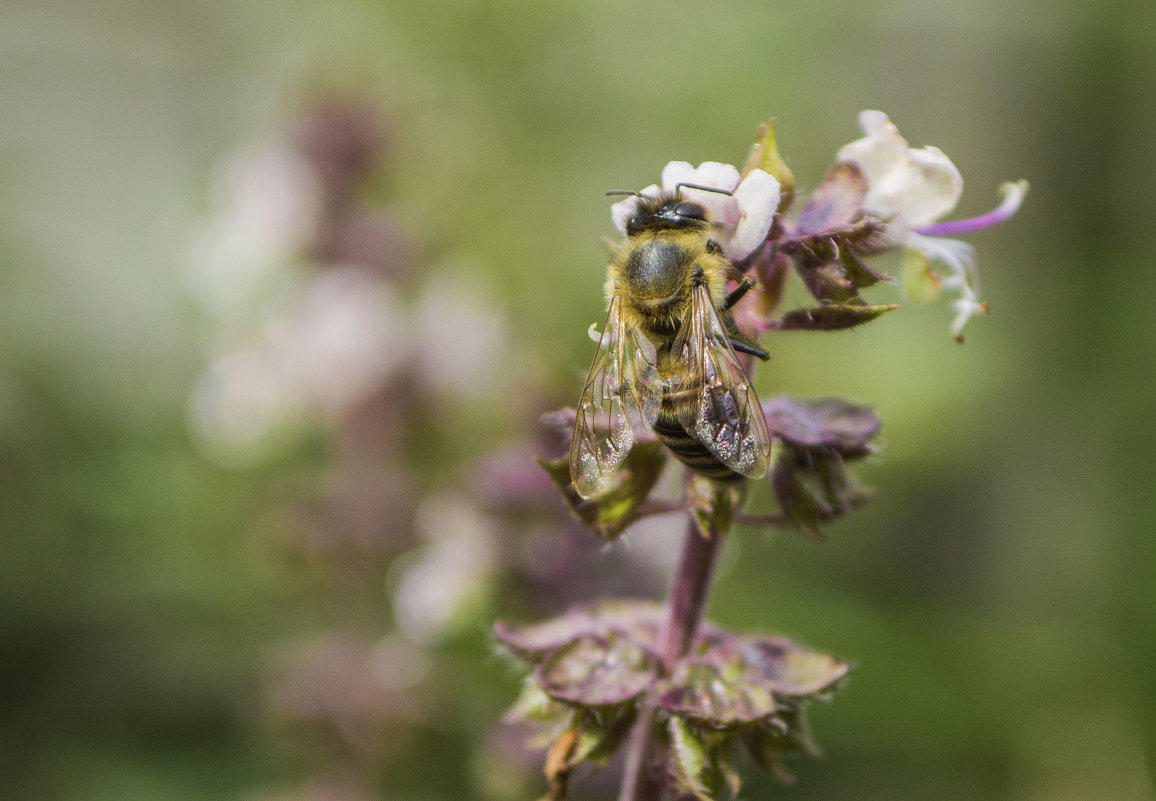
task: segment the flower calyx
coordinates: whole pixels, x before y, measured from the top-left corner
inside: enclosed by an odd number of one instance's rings
[[[730,762],[736,750],[746,748],[764,768],[783,779],[782,757],[797,753],[815,753],[803,720],[803,707],[814,698],[828,698],[849,670],[846,662],[777,635],[737,635],[710,624],[701,625],[686,655],[666,670],[659,654],[666,612],[660,604],[636,601],[614,601],[576,609],[551,620],[523,627],[498,623],[494,635],[504,647],[534,667],[522,696],[508,717],[533,724],[539,729],[538,746],[553,744],[547,775],[552,782],[584,763],[599,765],[610,759],[645,706],[652,706],[662,767],[669,785],[704,801],[733,795],[738,790],[738,776]]]
[[[857,509],[870,499],[870,495],[846,470],[847,463],[861,460],[875,452],[873,441],[881,427],[881,422],[869,406],[857,405],[835,398],[805,400],[777,396],[763,403],[769,429],[774,440],[769,475],[770,484],[780,508],[781,522],[815,538],[823,536],[819,525],[833,521]]]

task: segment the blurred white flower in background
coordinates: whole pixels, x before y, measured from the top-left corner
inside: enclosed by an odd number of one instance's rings
[[[249,341],[228,346],[211,363],[194,388],[190,404],[191,427],[210,456],[227,464],[242,465],[261,460],[288,431],[313,417],[333,418],[370,395],[400,367],[411,351],[408,316],[391,284],[356,268],[330,268],[299,281],[283,309],[264,320]]]
[[[209,366],[194,386],[189,405],[190,426],[204,454],[220,464],[241,468],[258,464],[291,440],[291,433],[313,422],[331,422],[378,391],[403,369],[411,369],[420,389],[460,398],[495,397],[503,390],[505,317],[483,298],[484,293],[461,278],[469,268],[428,272],[415,300],[405,302],[392,279],[378,265],[379,253],[364,253],[368,265],[323,262],[311,255],[335,222],[324,215],[325,162],[315,164],[286,141],[246,148],[222,169],[215,188],[214,209],[188,246],[188,282],[208,316]],[[393,243],[379,236],[371,241],[388,250]]]
[[[454,630],[457,624],[474,619],[472,615],[490,590],[490,575],[498,566],[497,544],[498,534],[496,523],[466,496],[445,492],[427,496],[418,508],[416,520],[419,537],[428,544],[412,551],[394,564],[395,577],[388,583],[397,584],[393,597],[394,614],[399,628],[408,638],[420,644],[431,645]]]
[[[459,397],[496,397],[504,388],[503,376],[508,374],[505,346],[508,340],[504,314],[485,298],[486,292],[462,277],[468,270],[455,268],[431,271],[420,290],[413,307],[412,336],[421,356],[416,365],[420,379],[428,389]]]
[[[293,266],[316,233],[322,202],[322,188],[310,163],[287,143],[278,141],[250,146],[229,160],[216,174],[212,192],[213,212],[193,238],[188,251],[187,277],[192,290],[205,309],[214,315],[228,317],[248,312],[268,302],[271,290],[282,287],[294,274]]]
[[[273,679],[268,689],[272,704],[290,718],[304,720],[330,720],[351,734],[365,734],[354,729],[375,725],[401,714],[415,714],[413,698],[407,693],[424,678],[429,669],[429,658],[420,648],[395,633],[376,641],[348,632],[327,632],[296,644],[282,645],[272,664]]]
[[[323,189],[317,167],[288,142],[276,141],[246,148],[223,167],[215,186],[213,211],[189,244],[187,271],[192,290],[209,317],[209,365],[194,387],[189,402],[190,427],[204,454],[218,463],[236,467],[252,466],[276,451],[292,431],[313,420],[332,419],[377,390],[408,359],[413,347],[408,335],[411,319],[391,280],[355,265],[316,264],[307,258],[322,225]]]
[[[221,169],[210,212],[188,245],[188,282],[204,313],[206,365],[188,397],[189,428],[203,455],[225,467],[252,468],[283,454],[309,433],[325,444],[315,488],[286,492],[277,521],[277,541],[298,547],[325,576],[320,632],[275,655],[265,698],[278,717],[307,725],[335,748],[328,766],[289,799],[361,799],[392,757],[382,745],[399,726],[428,715],[430,651],[456,632],[473,629],[492,592],[500,560],[497,522],[465,494],[430,493],[412,458],[429,445],[413,432],[460,417],[501,397],[509,367],[504,316],[473,278],[474,265],[422,266],[418,282],[414,247],[393,209],[365,197],[383,155],[383,130],[372,107],[338,98],[317,103],[284,128],[282,139],[247,148]],[[365,633],[365,621],[378,621],[382,613],[394,615],[394,629],[378,637]]]
[[[330,268],[314,275],[301,286],[285,320],[271,332],[273,356],[283,367],[287,391],[299,395],[325,415],[334,415],[362,400],[388,379],[413,350],[409,328],[409,317],[392,285],[357,268]]]
[[[195,440],[204,454],[218,464],[233,467],[247,466],[273,450],[286,431],[300,424],[307,412],[299,400],[285,393],[284,376],[277,363],[262,349],[255,348],[226,354],[213,361],[195,383],[189,399],[189,425]]]

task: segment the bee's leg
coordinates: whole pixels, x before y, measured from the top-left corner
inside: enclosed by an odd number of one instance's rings
[[[768,360],[770,356],[769,351],[742,341],[733,337],[729,337],[730,342],[735,351],[752,355],[764,361]]]
[[[725,298],[720,311],[726,311],[730,309],[750,291],[757,284],[753,277],[748,276]]]

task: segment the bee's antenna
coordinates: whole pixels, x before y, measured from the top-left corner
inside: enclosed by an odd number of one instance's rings
[[[649,196],[642,193],[642,192],[630,190],[610,190],[606,192],[606,196],[623,195],[627,195],[634,196],[645,199],[653,199]]]
[[[734,191],[722,189],[717,187],[712,187],[683,182],[676,184],[676,192],[680,191],[683,187],[732,196]]]

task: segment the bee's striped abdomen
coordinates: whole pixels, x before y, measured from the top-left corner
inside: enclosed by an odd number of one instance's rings
[[[682,416],[679,411],[681,405],[679,395],[687,394],[686,389],[664,397],[658,417],[653,426],[653,430],[658,439],[681,461],[691,470],[705,477],[722,481],[733,481],[743,479],[742,475],[728,468],[695,437],[687,431],[680,421]]]

